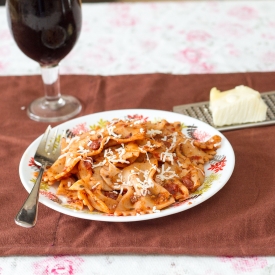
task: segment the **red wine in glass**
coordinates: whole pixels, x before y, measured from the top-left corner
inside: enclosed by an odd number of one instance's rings
[[[44,86],[45,96],[37,99],[30,104],[27,111],[30,118],[37,121],[50,122],[56,122],[68,119],[78,114],[81,110],[82,106],[78,99],[72,96],[65,95],[61,95],[60,90],[58,65],[60,61],[72,50],[79,37],[81,30],[82,21],[81,0],[7,0],[6,3],[8,23],[14,39],[21,51],[27,56],[40,64]]]

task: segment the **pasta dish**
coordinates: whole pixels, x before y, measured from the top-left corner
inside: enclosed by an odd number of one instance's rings
[[[106,214],[118,216],[129,216],[140,215],[158,212],[176,202],[185,200],[204,183],[204,164],[212,160],[221,144],[221,137],[217,135],[212,136],[208,141],[200,142],[186,136],[182,133],[182,126],[180,122],[171,123],[163,119],[154,123],[145,119],[132,118],[128,120],[115,119],[106,123],[104,127],[97,127],[93,130],[70,137],[63,137],[61,141],[61,154],[59,158],[44,174],[43,179],[49,186],[58,182],[57,195],[65,196],[69,205],[78,210],[100,211]]]

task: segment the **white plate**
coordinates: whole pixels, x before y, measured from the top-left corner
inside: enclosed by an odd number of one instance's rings
[[[158,218],[184,211],[193,207],[207,200],[219,191],[228,181],[234,169],[235,161],[235,156],[231,145],[224,135],[211,126],[191,117],[175,113],[165,111],[142,109],[127,109],[125,110],[119,110],[97,113],[77,118],[61,124],[58,127],[63,130],[69,130],[75,132],[82,130],[89,130],[91,126],[99,123],[105,120],[111,120],[114,118],[119,118],[124,119],[130,116],[136,115],[146,117],[150,120],[154,121],[156,120],[165,119],[170,122],[180,121],[186,126],[183,130],[184,134],[188,136],[192,135],[201,141],[205,140],[216,134],[222,136],[222,144],[217,153],[217,159],[205,165],[206,178],[204,184],[187,200],[183,202],[173,204],[168,208],[156,213],[137,216],[112,216],[96,212],[80,211],[71,209],[66,204],[55,202],[56,197],[55,193],[57,187],[49,187],[45,184],[41,186],[39,202],[61,213],[78,218],[93,220],[113,222],[123,222],[138,221]],[[33,174],[38,168],[31,164],[33,156],[41,138],[40,135],[27,149],[21,159],[19,167],[19,172],[22,183],[28,192],[32,189],[34,182],[34,178]],[[65,201],[60,195],[58,198]]]

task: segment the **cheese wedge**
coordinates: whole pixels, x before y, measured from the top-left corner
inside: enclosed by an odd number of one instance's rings
[[[260,93],[246,86],[241,85],[234,88],[234,89],[222,92],[216,88],[212,88],[210,92],[210,104],[209,106],[212,113],[213,123],[217,126],[221,126],[254,122],[264,121],[266,118],[267,107],[260,95]]]

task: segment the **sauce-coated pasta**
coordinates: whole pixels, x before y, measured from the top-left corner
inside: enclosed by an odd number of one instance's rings
[[[66,197],[68,202],[73,208],[81,210],[86,208],[90,211],[98,211],[108,214],[118,216],[139,215],[157,212],[176,202],[186,200],[204,181],[204,164],[213,158],[221,143],[221,137],[216,135],[205,142],[200,142],[186,137],[182,132],[180,122],[169,123],[165,119],[154,123],[149,121],[133,119],[126,120],[114,119],[103,128],[99,127],[91,131],[69,138],[62,138],[61,157],[44,173],[44,181],[50,185],[58,183],[57,195],[62,195]]]

